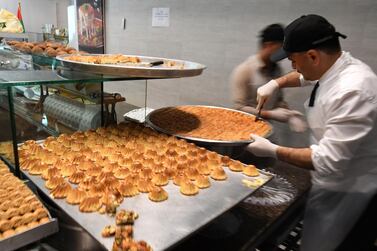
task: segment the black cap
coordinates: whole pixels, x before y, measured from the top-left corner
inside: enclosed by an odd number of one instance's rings
[[[272,24],[268,26],[261,31],[259,37],[260,37],[262,42],[283,42],[284,38],[284,28],[282,25],[278,24]]]
[[[276,62],[282,59],[286,58],[288,53],[301,52],[316,48],[322,44],[332,39],[340,37],[346,38],[346,36],[336,31],[334,26],[327,21],[324,17],[313,14],[305,15],[295,20],[287,26],[284,32],[285,36],[282,49],[275,53],[271,56],[271,60]]]

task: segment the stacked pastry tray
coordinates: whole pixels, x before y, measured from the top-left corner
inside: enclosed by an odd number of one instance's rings
[[[14,250],[44,238],[57,232],[58,232],[58,224],[57,219],[51,217],[48,211],[46,210],[48,214],[49,221],[45,223],[40,224],[34,227],[30,228],[25,231],[12,235],[6,238],[0,238],[0,250],[5,251],[10,250]]]
[[[124,199],[124,200],[117,210],[122,209],[133,210],[139,214],[139,218],[135,221],[134,230],[134,240],[145,240],[155,251],[168,249],[184,239],[208,223],[240,202],[273,178],[271,174],[260,171],[260,175],[256,177],[248,177],[242,174],[229,171],[228,168],[224,168],[228,177],[225,181],[213,181],[210,188],[200,190],[199,194],[192,196],[185,196],[180,193],[179,188],[170,182],[164,189],[168,192],[169,196],[168,200],[158,203],[150,201],[147,193],[142,193],[134,197]],[[57,205],[69,215],[79,224],[106,249],[110,250],[113,244],[114,238],[105,238],[101,236],[102,229],[107,225],[114,225],[115,218],[97,213],[83,213],[79,211],[79,207],[68,204],[64,199],[52,199]],[[50,196],[49,190],[45,186],[45,181],[39,176],[33,176],[24,171],[24,173],[45,195]],[[256,185],[251,187],[244,184],[247,183],[255,183]]]

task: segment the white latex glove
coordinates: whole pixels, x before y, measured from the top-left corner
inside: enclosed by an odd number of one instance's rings
[[[308,126],[302,115],[295,115],[293,114],[288,120],[288,124],[291,130],[295,132],[302,132],[306,131],[306,130]]]
[[[282,122],[287,122],[292,115],[293,114],[291,110],[284,108],[276,108],[271,110],[265,111],[265,114],[266,118]]]
[[[252,153],[257,156],[262,157],[270,157],[277,158],[276,152],[278,147],[278,145],[272,143],[268,140],[262,137],[255,134],[250,134],[251,138],[255,140],[246,147],[246,150]]]
[[[262,86],[257,89],[257,100],[258,104],[256,108],[258,110],[259,110],[263,103],[272,95],[275,90],[279,89],[279,87],[278,83],[274,80],[269,81],[269,82]]]

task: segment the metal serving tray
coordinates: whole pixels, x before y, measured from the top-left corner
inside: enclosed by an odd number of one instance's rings
[[[196,196],[184,196],[179,191],[179,187],[170,182],[164,189],[168,192],[169,196],[168,200],[158,203],[150,201],[147,193],[143,193],[131,198],[125,198],[118,209],[124,209],[133,210],[139,214],[139,218],[135,221],[134,230],[134,240],[145,240],[155,251],[164,250],[172,247],[205,225],[243,200],[274,177],[273,176],[260,170],[260,174],[257,178],[248,177],[243,174],[229,171],[228,168],[224,168],[228,176],[227,180],[223,181],[215,181],[211,180],[211,187],[209,188],[200,190]],[[69,215],[100,243],[107,249],[111,250],[114,238],[103,238],[100,233],[106,225],[115,224],[115,218],[97,213],[83,213],[79,211],[79,207],[68,204],[64,199],[52,199],[57,205]],[[45,181],[39,176],[35,176],[24,173],[45,195],[50,196],[49,190],[44,185]],[[259,179],[263,181],[260,186],[252,188],[248,187],[243,184],[245,179],[248,180]]]
[[[95,64],[82,62],[78,62],[66,59],[66,57],[73,55],[61,55],[56,57],[57,60],[60,60],[63,66],[76,70],[102,74],[109,75],[113,75],[134,77],[155,78],[171,78],[190,77],[200,75],[206,66],[195,62],[173,59],[153,57],[133,55],[126,55],[124,56],[137,57],[141,59],[141,64],[121,64],[123,63],[115,64]],[[157,61],[170,61],[179,64],[183,64],[183,68],[179,69],[171,67],[166,67],[161,65],[153,66],[146,66],[153,62]],[[111,55],[109,54],[90,54],[94,56],[99,55]]]
[[[164,129],[159,127],[152,122],[150,118],[154,114],[158,112],[162,109],[171,108],[169,107],[162,107],[164,108],[157,109],[153,111],[148,114],[145,121],[149,126],[157,131],[170,135],[183,139],[185,139],[193,142],[197,142],[203,145],[229,146],[243,146],[252,142],[253,142],[253,139],[245,140],[231,141],[219,140],[215,140],[193,137],[187,136],[179,134],[173,134],[170,132]],[[255,116],[251,114],[241,111],[223,107],[212,106],[200,105],[191,105],[189,106],[202,107],[230,110],[231,111],[241,113],[251,117],[253,120]],[[271,136],[273,133],[273,128],[272,124],[262,119],[259,120],[262,120],[270,126],[271,130],[265,135],[263,137],[267,138]],[[175,107],[170,107],[173,108]]]

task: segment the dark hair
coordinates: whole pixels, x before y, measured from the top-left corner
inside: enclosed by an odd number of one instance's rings
[[[275,23],[275,24],[268,25],[268,26],[263,29],[260,33],[259,37],[260,39],[260,43],[269,42],[280,42],[282,43],[284,39],[284,27],[280,24]]]

